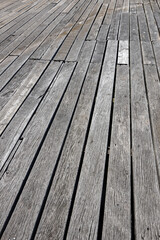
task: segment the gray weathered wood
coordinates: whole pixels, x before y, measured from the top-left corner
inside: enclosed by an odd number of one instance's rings
[[[67,219],[69,212],[70,205],[74,188],[76,178],[80,162],[84,142],[92,104],[96,86],[98,81],[98,77],[100,69],[100,62],[98,63],[91,63],[88,72],[78,104],[70,129],[60,160],[53,182],[47,201],[45,209],[35,239],[63,239],[64,232]],[[54,221],[54,225],[52,224]]]
[[[109,123],[111,107],[114,80],[116,60],[117,54],[117,41],[109,41],[105,57],[100,83],[95,105],[92,121],[87,143],[79,182],[75,201],[68,232],[67,239],[97,239],[97,234],[99,215],[101,198],[101,194],[103,182],[104,169],[105,165],[107,146],[109,127]]]
[[[33,72],[29,73],[27,77],[22,83],[15,93],[10,99],[6,105],[3,108],[0,113],[0,136],[4,130],[15,114],[23,102],[38,80],[42,73],[45,69],[48,64],[49,63],[45,62],[40,61],[39,63],[38,61],[33,69]]]
[[[142,51],[143,60],[143,64],[155,64],[155,59],[152,46],[151,42],[147,42],[141,41]]]
[[[8,159],[9,156],[24,130],[32,117],[36,110],[38,111],[39,104],[41,103],[42,99],[47,93],[49,87],[51,87],[51,84],[54,84],[55,78],[59,69],[61,65],[61,62],[51,62],[47,69],[40,79],[24,103],[11,121],[9,125],[4,132],[0,140],[0,153],[1,151],[0,160],[0,170],[3,166],[3,165],[9,162]]]
[[[11,208],[13,204],[18,191],[19,191],[20,187],[37,150],[40,143],[44,135],[52,116],[55,112],[57,107],[69,81],[75,66],[75,63],[66,63],[62,69],[54,84],[50,89],[37,113],[32,120],[30,124],[26,130],[23,134],[24,141],[22,141],[21,148],[19,148],[13,160],[8,167],[8,169],[3,176],[0,187],[1,198],[0,203],[1,201],[0,208],[1,208],[0,223],[1,223],[0,227],[1,229]],[[26,161],[22,161],[22,159],[26,159]],[[9,183],[12,182],[12,184]]]
[[[85,44],[82,55],[81,60],[78,65],[70,82],[66,92],[57,113],[46,137],[45,141],[43,145],[26,184],[23,192],[18,203],[5,232],[3,235],[2,239],[10,238],[10,237],[14,238],[15,236],[21,239],[25,233],[25,238],[28,239],[30,238],[32,232],[32,228],[37,217],[39,211],[53,170],[63,143],[71,118],[73,112],[79,95],[92,54],[94,48],[95,42],[90,42]],[[24,157],[24,152],[22,149],[18,152],[23,155],[23,159],[27,159],[24,161],[29,163],[29,156],[33,150],[33,144],[27,147],[29,151]],[[16,172],[16,177],[20,178],[19,173],[23,179],[22,173],[18,170],[17,174]],[[23,222],[25,219],[24,214],[26,214],[28,221]],[[29,204],[30,206],[30,212],[27,211]],[[15,158],[12,164],[16,167],[15,163]],[[18,210],[23,208],[24,212]],[[33,130],[33,124],[30,130],[34,131]],[[38,177],[41,171],[41,178]],[[20,158],[16,158],[19,163]],[[79,78],[79,81],[76,81],[77,77]],[[48,161],[44,161],[45,158]],[[33,194],[27,194],[30,192]],[[14,199],[13,195],[11,199]],[[19,227],[17,227],[17,222],[18,224]]]
[[[118,58],[118,64],[122,64],[120,65],[124,64],[128,65],[129,61],[129,50],[128,41],[124,41],[120,40],[119,43]]]
[[[131,184],[131,159],[130,155],[131,151],[130,140],[130,103],[129,80],[129,70],[128,66],[118,66],[117,70],[116,79],[116,85],[113,115],[112,131],[110,149],[109,156],[108,171],[106,192],[106,196],[104,213],[104,217],[103,232],[102,239],[106,239],[111,240],[116,239],[127,240],[131,239],[131,196],[130,192]]]
[[[133,173],[134,194],[135,228],[135,235],[136,239],[158,239],[160,226],[160,207],[159,188],[155,157],[153,145],[148,106],[146,95],[141,57],[140,47],[137,42],[131,42],[131,101],[132,123],[132,151]]]

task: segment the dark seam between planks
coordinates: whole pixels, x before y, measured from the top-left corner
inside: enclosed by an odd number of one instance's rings
[[[148,93],[146,81],[146,77],[144,67],[144,65],[142,53],[142,45],[140,40],[139,42],[140,46],[141,58],[143,73],[144,83],[146,96],[147,104],[148,113],[150,126],[151,131],[151,135],[153,147],[154,152],[155,162],[156,167],[157,177],[159,188],[160,190],[160,177],[158,167],[157,157],[156,155],[155,146],[153,134],[153,130],[151,116],[150,106],[149,102]],[[140,38],[140,31],[138,31],[139,33],[139,40]],[[150,32],[149,34],[150,41],[151,43]],[[139,21],[138,23],[138,30],[139,28]],[[157,63],[156,66],[157,71],[158,71],[157,67]],[[145,17],[146,19],[146,14]],[[149,33],[149,28],[148,31]],[[153,50],[153,45],[152,48]],[[159,78],[159,73],[158,76]],[[147,19],[146,20],[147,22]],[[148,24],[147,25],[148,27]],[[154,56],[155,58],[155,55]]]
[[[36,85],[44,73],[48,67],[51,61],[48,61],[48,63],[44,69],[36,82],[36,83],[30,90],[30,91],[23,102],[21,104],[13,116],[9,121],[8,123],[0,135],[0,138],[7,127],[10,123],[11,121],[14,117],[18,111],[25,101],[32,91],[33,89]],[[3,86],[1,90],[0,91],[0,92],[4,89],[7,84],[4,86]]]
[[[34,111],[33,112],[30,118],[25,126],[22,131],[19,138],[13,147],[10,154],[9,155],[6,161],[0,170],[0,171],[3,170],[4,167],[10,156],[10,155],[14,149],[18,141],[22,141],[23,139],[23,134],[28,126],[32,119],[36,113],[43,100],[48,92],[51,86],[56,79],[60,72],[63,66],[63,63],[62,63],[59,68],[54,77],[46,89],[43,95],[39,96],[38,99],[40,99],[41,97],[41,99],[38,104]],[[35,85],[31,91],[29,95],[31,94],[31,93],[34,89],[38,83],[41,77],[40,77],[38,81],[37,81]],[[10,160],[7,166],[8,169],[10,163],[11,163],[12,159]],[[3,176],[7,170],[7,169],[5,170],[4,171],[2,176],[3,178]],[[24,103],[23,101],[22,105]],[[21,104],[20,108],[22,106]],[[2,134],[3,136],[3,133]]]
[[[89,67],[91,60],[90,61],[87,70],[82,83],[74,108],[71,116],[70,121],[68,125],[66,133],[63,141],[62,144],[58,157],[56,161],[56,163],[52,173],[51,176],[46,192],[39,212],[38,215],[37,219],[33,228],[33,231],[30,240],[34,240],[36,235],[41,218],[47,201],[50,191],[54,178],[61,156],[63,149],[64,146],[68,135],[69,129],[70,131],[70,126],[71,126],[74,115],[79,101],[79,99],[81,95],[82,90],[85,82]],[[94,51],[94,49],[92,54],[93,56]],[[69,213],[70,215],[70,211],[69,209]],[[91,58],[92,60],[92,57]],[[72,76],[71,77],[72,79]],[[71,201],[72,203],[72,200]]]
[[[116,79],[117,67],[118,57],[119,41],[117,47],[116,65],[114,76],[114,81],[112,95],[112,101],[110,115],[109,125],[108,138],[106,149],[106,158],[105,162],[104,175],[102,189],[101,202],[99,216],[99,222],[97,236],[97,240],[103,240],[102,237],[103,228],[103,224],[105,208],[105,201],[106,197],[107,183],[108,169],[110,153],[109,150],[110,150],[110,146],[112,133],[113,120],[114,102],[115,95]]]
[[[129,52],[129,91],[130,97],[129,95],[130,105],[130,155],[131,173],[130,179],[131,185],[131,189],[130,193],[131,199],[131,231],[131,240],[135,240],[135,208],[134,191],[134,184],[133,167],[132,150],[132,114],[131,97],[131,72],[130,55],[130,38],[131,28],[130,29],[131,20],[130,22],[131,13],[130,11],[129,20]],[[131,6],[129,3],[129,12],[131,7]],[[138,25],[138,20],[137,23]],[[137,14],[136,15],[137,17]]]
[[[74,72],[74,69],[73,71],[68,82],[66,87],[64,91],[56,108],[53,114],[49,123],[43,136],[35,153],[32,161],[30,166],[29,167],[25,177],[15,199],[10,211],[8,215],[0,233],[0,238],[1,238],[4,232],[11,217],[17,204],[23,190],[27,181],[31,171],[34,165],[42,147],[44,142],[46,138],[50,128],[58,110],[64,96],[69,85],[71,79]],[[76,65],[74,68],[75,69]]]

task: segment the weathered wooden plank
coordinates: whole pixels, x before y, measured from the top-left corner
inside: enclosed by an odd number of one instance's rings
[[[47,69],[39,80],[38,82],[26,100],[20,108],[19,110],[11,121],[9,125],[6,129],[4,133],[2,135],[0,139],[0,153],[1,151],[0,160],[0,170],[7,161],[8,163],[8,158],[14,147],[30,120],[39,106],[40,107],[39,105],[47,93],[49,87],[51,87],[51,84],[54,84],[55,78],[60,67],[62,63],[60,62],[51,62]]]
[[[0,75],[8,68],[17,57],[18,56],[10,56],[6,58],[5,61],[3,61],[0,65]]]
[[[159,227],[160,219],[160,207],[159,188],[154,151],[152,137],[150,121],[148,109],[148,104],[146,96],[146,92],[145,88],[143,72],[140,48],[139,43],[131,41],[130,45],[131,49],[131,56],[130,60],[131,64],[131,102],[132,124],[132,154],[133,176],[134,199],[135,223],[135,239],[158,239],[160,232],[159,233],[160,225]]]
[[[30,92],[38,80],[42,73],[45,69],[48,64],[48,62],[44,62],[40,61],[39,62],[38,61],[33,69],[33,72],[30,72],[27,77],[22,83],[15,93],[10,99],[0,112],[0,136],[4,130],[15,114],[19,108]]]
[[[78,56],[83,45],[89,30],[95,18],[95,16],[98,10],[100,9],[101,5],[100,3],[96,3],[96,4],[89,16],[82,28],[80,32],[77,37],[77,38],[73,44],[71,49],[66,59],[68,61],[77,61],[78,57]]]
[[[127,12],[123,12],[125,13],[122,13],[120,25],[119,36],[119,40],[129,40],[129,13]]]
[[[120,40],[119,43],[118,58],[118,64],[124,64],[128,65],[129,61],[129,50],[128,41],[124,41]]]
[[[48,33],[46,38],[37,49],[34,53],[33,52],[32,58],[38,59],[42,58],[42,57],[45,53],[51,44],[53,44],[53,43],[58,35],[64,28],[68,22],[72,19],[73,15],[77,15],[77,13],[81,15],[85,10],[90,2],[89,3],[84,0],[82,0],[77,3],[74,9],[72,9],[70,13],[66,15],[67,14],[63,13],[59,15],[63,15],[62,16],[65,14],[65,17],[59,20],[57,17],[57,25],[58,23],[57,29],[53,30],[49,33]],[[61,21],[62,19],[64,20],[62,21]]]
[[[66,38],[63,43],[56,55],[55,54],[54,60],[65,60],[70,49],[76,38],[84,23],[90,13],[92,9],[95,4],[94,1],[92,1],[89,7],[88,6],[81,16],[79,11],[79,14],[77,15],[77,19],[74,18],[76,22],[78,19],[78,21],[75,25],[71,30],[71,31]],[[78,18],[79,17],[81,18]]]
[[[91,62],[94,63],[98,63],[102,62],[102,61],[104,54],[105,50],[106,42],[96,42],[96,44],[93,56]]]
[[[145,15],[144,10],[142,6],[143,5],[137,5],[137,11],[139,26],[140,37],[141,41],[146,41],[146,42],[150,41],[149,31],[148,28]]]
[[[137,15],[135,14],[130,14],[130,41],[139,41],[139,37],[138,26],[138,22]]]
[[[104,62],[103,67],[99,88],[97,96],[91,125],[87,143],[79,182],[75,201],[68,232],[67,239],[97,239],[98,222],[99,218],[101,195],[103,180],[104,171],[106,156],[108,137],[109,127],[109,123],[111,107],[115,70],[116,59],[117,55],[117,41],[109,41],[108,44]]]
[[[53,20],[58,16],[61,9],[62,8],[62,10],[65,6],[66,5],[62,5],[62,7],[57,10],[57,5],[52,12],[48,12],[47,14],[44,14],[46,10],[47,9],[45,9],[29,21],[24,25],[19,30],[15,32],[16,38],[14,37],[13,41],[2,51],[0,55],[0,59],[1,61],[8,55],[12,52],[12,55],[20,55],[33,41],[41,33],[51,24],[53,24]],[[35,20],[37,19],[38,21]],[[24,30],[25,28],[25,32]]]
[[[35,67],[36,63],[36,61],[32,60],[28,60],[22,67],[15,75],[12,79],[13,80],[9,82],[6,87],[3,88],[0,93],[0,102],[1,102],[0,106],[0,110],[2,110],[2,109],[5,105],[11,98],[15,93],[24,80],[26,79],[30,72],[33,72],[33,68]]]
[[[65,91],[73,71],[76,63],[66,63],[63,67],[54,84],[50,89],[39,109],[36,114],[32,119],[26,130],[22,136],[23,140],[21,146],[14,157],[13,161],[9,164],[8,169],[3,176],[1,182],[4,183],[0,185],[0,192],[2,197],[0,206],[1,210],[0,221],[0,229],[2,229],[4,223],[7,217],[14,202],[18,192],[22,184],[24,178],[32,162],[45,133],[47,129],[51,119],[57,108]],[[22,159],[26,159],[26,161],[21,161]],[[6,189],[10,189],[9,191]]]
[[[109,40],[116,40],[118,39],[118,35],[119,27],[120,17],[121,15],[119,11],[116,11],[113,13],[112,20],[109,31],[107,38]]]
[[[155,64],[155,59],[152,46],[151,42],[147,42],[141,41],[142,51],[143,60],[143,64]]]
[[[149,3],[148,4],[144,4],[145,14],[146,14],[147,22],[149,28],[150,36],[152,41],[154,40],[158,40],[159,38],[159,32],[155,21],[151,7]]]
[[[37,159],[27,181],[23,192],[14,211],[6,230],[2,238],[3,239],[16,237],[21,239],[24,234],[26,239],[29,239],[32,232],[33,228],[35,222],[43,200],[48,185],[50,180],[51,175],[55,165],[65,137],[68,131],[68,127],[75,107],[77,102],[90,60],[94,48],[95,42],[90,42],[85,44],[83,51],[81,60],[78,64],[69,84],[66,92],[55,117],[53,121]],[[21,146],[26,147],[29,151],[24,157],[24,150],[18,151],[20,155],[22,154],[25,160],[25,164],[29,167],[29,163],[34,156],[33,153],[35,153],[35,140],[30,138],[35,138],[35,134],[32,133],[39,130],[40,125],[35,128],[35,124],[37,125],[37,118],[35,123],[31,126],[29,132],[33,134],[27,141],[31,143],[29,144],[23,142]],[[23,181],[25,169],[18,171],[21,169],[17,169],[15,178],[21,179]],[[12,163],[16,169],[17,165],[21,158],[17,153],[17,156]],[[13,184],[16,184],[14,188],[17,188],[19,184],[16,179],[14,183],[12,182],[12,187],[13,189]],[[40,113],[40,117],[39,121],[42,121],[44,125],[44,123],[42,113]],[[21,210],[21,205],[24,205],[23,211],[19,211],[19,206]],[[24,214],[26,214],[28,221],[23,222],[25,219]],[[12,193],[11,195],[12,201],[14,201],[14,197]],[[26,140],[27,133],[23,135]],[[54,105],[52,101],[50,101],[50,105]],[[30,211],[27,210],[30,204]],[[28,194],[31,190],[33,194]],[[13,219],[14,223],[10,225]],[[41,170],[41,176],[39,179],[40,173]],[[4,212],[5,216],[6,216],[6,211]],[[63,78],[66,78],[64,74]],[[48,161],[44,161],[45,158]],[[8,185],[9,189],[11,187]],[[25,167],[21,165],[23,168]],[[8,169],[10,169],[10,165]]]
[[[155,65],[151,65],[147,66],[144,66],[146,83],[147,87],[148,98],[149,102],[149,107],[151,120],[152,126],[153,139],[155,152],[156,154],[156,163],[158,171],[160,171],[160,127],[159,129],[160,123],[159,117],[160,115],[160,110],[159,106],[160,102],[160,88],[159,77],[157,73],[157,70]]]
[[[117,239],[125,240],[131,239],[131,196],[130,192],[131,184],[131,159],[130,155],[131,151],[130,140],[130,102],[129,79],[129,66],[117,66],[116,85],[113,116],[111,139],[108,168],[107,185],[106,194],[104,215],[103,232],[102,239],[106,239],[110,240]]]
[[[102,4],[102,6],[92,26],[88,34],[87,39],[88,40],[96,40],[99,30],[105,16],[108,6],[108,4]]]
[[[101,65],[99,61],[99,63],[91,63],[88,72],[78,104],[70,129],[60,160],[47,201],[45,208],[35,239],[48,239],[50,238],[63,239],[63,237],[68,216],[73,192],[77,174],[83,149],[87,127],[90,115],[91,107],[92,105]]]
[[[102,24],[99,31],[97,38],[97,41],[106,41],[107,39],[107,37],[109,29],[109,25],[104,25]]]
[[[158,68],[159,75],[160,77],[160,40],[156,41],[153,42],[153,47],[155,56],[155,60]]]

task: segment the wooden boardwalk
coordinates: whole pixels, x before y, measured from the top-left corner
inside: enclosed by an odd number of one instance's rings
[[[2,240],[109,240],[160,240],[160,234],[160,0],[0,0],[0,227]]]

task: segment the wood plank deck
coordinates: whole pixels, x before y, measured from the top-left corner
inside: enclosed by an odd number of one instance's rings
[[[5,240],[83,240],[87,239],[108,240],[160,240],[160,0],[49,0],[0,0],[0,239]]]

